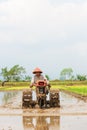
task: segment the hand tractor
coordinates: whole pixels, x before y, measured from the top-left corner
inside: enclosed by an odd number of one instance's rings
[[[35,99],[33,98],[35,95],[33,94],[33,90],[27,90],[23,91],[22,102],[22,107],[25,108],[26,107],[33,108],[37,105],[41,108],[47,108],[48,106],[51,107],[59,107],[60,105],[59,95],[59,91],[54,92],[48,89],[47,86],[47,82],[44,80],[39,80],[34,86],[36,87],[36,91],[35,89],[36,93],[35,91],[36,97]]]

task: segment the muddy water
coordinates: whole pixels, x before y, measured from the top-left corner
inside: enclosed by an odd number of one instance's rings
[[[5,115],[7,112],[7,110],[9,114],[17,114],[32,115],[34,114],[39,115],[37,114],[42,115],[54,115],[52,116],[56,115],[58,116],[62,114],[87,114],[87,102],[85,102],[72,96],[62,92],[60,92],[60,102],[61,108],[53,108],[41,110],[36,108],[34,110],[32,109],[22,110],[22,91],[17,91],[13,92],[0,92],[0,114],[4,113]]]
[[[43,109],[42,110],[38,108],[32,109],[23,109],[22,111],[22,91],[17,91],[19,92],[14,91],[16,92],[0,92],[0,130],[83,130],[87,130],[87,102],[85,102],[70,95],[66,94],[62,92],[60,94],[60,102],[61,108],[57,108]]]
[[[18,91],[19,92],[16,91],[14,92],[0,92],[0,107],[14,108],[21,108],[22,98],[22,92]]]
[[[61,111],[60,109],[61,113],[65,113],[70,114],[70,113],[75,114],[87,114],[87,102],[85,102],[82,100],[78,98],[75,98],[75,97],[62,92],[60,93],[60,97]]]
[[[8,107],[13,108],[21,108],[22,106],[22,91],[16,91],[12,92],[13,91],[9,92],[0,92],[0,107],[5,107],[10,108]],[[81,104],[85,104],[85,102],[72,96],[67,94],[63,92],[60,92],[60,103],[63,108],[63,106],[66,107],[71,106],[75,106]],[[34,91],[33,94],[35,94]]]
[[[24,116],[0,116],[0,130],[87,130],[87,117],[85,116],[59,116],[61,117],[57,116],[53,117],[48,116],[42,117],[30,117],[26,116],[28,117]]]

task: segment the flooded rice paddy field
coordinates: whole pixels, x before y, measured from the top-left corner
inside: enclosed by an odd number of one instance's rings
[[[22,91],[15,91],[13,92],[0,92],[0,130],[83,130],[87,130],[87,102],[85,102],[72,96],[62,92],[60,92],[60,103],[61,107],[59,108],[55,108],[41,109],[37,108],[31,109],[22,109]]]

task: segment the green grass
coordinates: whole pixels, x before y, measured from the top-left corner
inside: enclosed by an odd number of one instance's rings
[[[74,85],[87,85],[87,80],[85,81],[75,81],[67,80],[65,81],[51,81],[49,82],[53,85],[65,85],[69,86]]]
[[[72,92],[83,95],[83,96],[87,96],[87,86],[86,86],[80,85],[82,86],[70,86],[62,89],[67,90],[71,92]]]
[[[81,86],[66,86],[60,85],[62,86],[58,85],[52,85],[51,89],[56,89],[57,90],[58,89],[65,90],[79,94],[84,95],[82,96],[87,96],[87,86],[79,85]],[[14,87],[16,86],[12,87],[7,86],[5,87],[0,87],[0,91],[4,91],[17,90],[29,89],[29,86],[18,86]],[[33,87],[33,89],[34,89],[34,88]]]
[[[66,90],[70,92],[71,92],[85,96],[87,96],[87,85],[83,85],[73,86],[62,86],[54,85],[53,84],[52,89],[57,89]]]
[[[51,82],[51,87],[52,85],[51,89],[58,89],[65,90],[79,94],[84,95],[82,96],[87,96],[87,81],[81,81],[83,82],[77,81],[54,81],[56,82],[52,81]],[[29,87],[30,83],[28,82],[7,82],[3,88],[0,84],[0,91],[4,91],[17,90],[29,89]]]
[[[0,87],[0,91],[4,91],[13,90],[18,90],[29,89],[29,86],[20,86],[12,87],[6,86],[4,87]]]

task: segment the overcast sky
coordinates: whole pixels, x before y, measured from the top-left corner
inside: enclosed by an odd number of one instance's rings
[[[32,69],[33,69],[38,66],[39,67],[47,74],[51,77],[53,78],[57,78],[60,72],[63,68],[67,68],[69,67],[73,68],[74,72],[76,73],[87,74],[87,0],[0,0],[0,68],[4,67],[6,66],[11,67],[16,64],[18,64],[24,66],[27,70],[28,74],[31,75]]]

